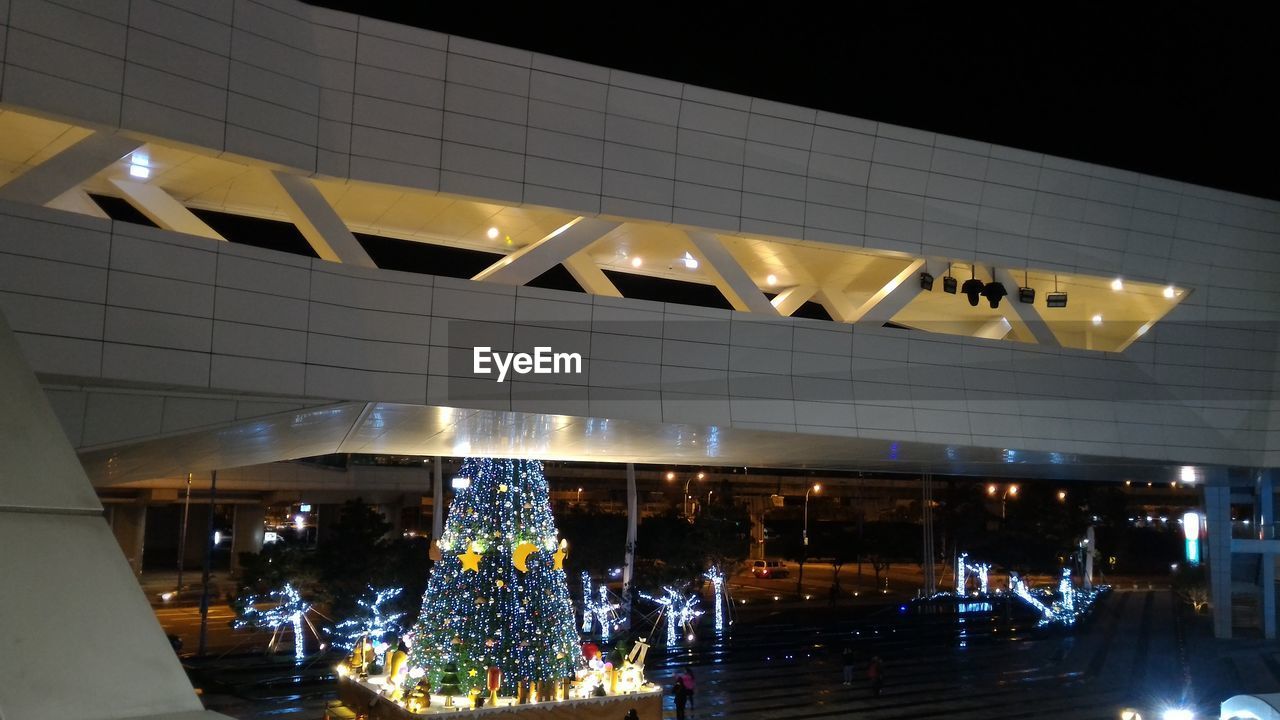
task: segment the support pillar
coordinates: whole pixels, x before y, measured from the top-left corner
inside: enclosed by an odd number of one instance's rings
[[[1093,586],[1093,578],[1094,558],[1096,554],[1096,548],[1095,529],[1092,524],[1087,528],[1085,542],[1085,556],[1084,560],[1085,566],[1083,584],[1085,590],[1091,590]]]
[[[143,501],[132,503],[114,505],[111,514],[111,523],[112,531],[135,575],[141,575],[143,562],[146,516],[146,506]]]
[[[761,507],[760,509],[755,509],[750,513],[751,533],[750,559],[755,560],[762,560],[765,556],[765,538],[764,511]]]
[[[399,537],[403,535],[403,498],[397,501],[380,504],[378,508],[383,517],[391,526],[388,531],[388,537]]]
[[[1276,639],[1276,554],[1264,553],[1260,559],[1259,581],[1261,596],[1260,608],[1263,633],[1266,640]],[[1257,527],[1259,540],[1274,540],[1274,498],[1273,471],[1259,472],[1256,489],[1258,514]]]
[[[1205,543],[1209,565],[1208,571],[1213,618],[1214,637],[1220,639],[1230,639],[1232,635],[1232,596],[1230,500],[1230,491],[1224,471],[1207,478],[1203,491],[1205,510],[1206,537]]]
[[[231,570],[234,574],[240,570],[240,561],[239,557],[241,553],[256,553],[261,551],[264,543],[265,527],[265,506],[256,504],[239,504],[234,506],[232,543],[231,552]]]
[[[633,587],[633,582],[638,519],[638,497],[634,464],[628,463],[626,467],[628,517],[623,574],[623,601],[622,616],[627,628],[630,627]]]
[[[429,555],[432,560],[441,560],[441,552],[437,544],[443,533],[444,515],[444,505],[442,457],[437,456],[432,458],[432,470],[433,474],[432,485],[432,531]]]

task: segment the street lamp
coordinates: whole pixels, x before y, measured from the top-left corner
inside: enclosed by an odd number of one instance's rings
[[[689,505],[690,496],[689,495],[689,486],[694,477],[695,476],[690,476],[686,483],[684,490],[684,495],[682,501],[682,510],[686,518],[688,518],[690,514]],[[702,473],[698,473],[697,478],[700,479],[705,475]]]
[[[1001,497],[1001,514],[1002,520],[1006,518],[1006,500],[1010,497],[1016,498],[1019,487],[1015,484],[1007,487]],[[989,496],[993,496],[998,492],[998,487],[994,483],[987,486],[987,492]]]
[[[583,488],[581,487],[580,486],[577,490],[577,495],[576,502],[580,504],[581,496],[582,491],[583,493]]]
[[[809,543],[807,532],[807,510],[810,492],[815,493],[821,492],[821,484],[815,484],[806,490],[804,500],[803,519],[801,560],[799,566],[797,585],[797,594],[801,593],[803,576],[804,562],[807,557],[807,547]]]

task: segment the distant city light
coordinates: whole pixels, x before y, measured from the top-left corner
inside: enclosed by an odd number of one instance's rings
[[[277,542],[281,539],[278,533],[274,531],[265,531],[263,540],[264,544],[269,544]]]
[[[305,513],[309,513],[312,509],[312,505],[304,503],[299,506],[300,512]]]
[[[295,516],[294,521],[296,529],[300,530],[304,530],[306,526],[306,519],[304,515],[300,514]]]

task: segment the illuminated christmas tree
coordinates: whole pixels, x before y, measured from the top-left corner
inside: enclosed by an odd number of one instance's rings
[[[516,694],[516,683],[526,681],[556,681],[573,676],[580,658],[575,618],[562,565],[566,553],[552,518],[548,485],[539,461],[466,459],[453,482],[456,492],[439,545],[443,557],[433,568],[414,632],[408,667],[425,669],[433,687],[441,687],[447,664],[456,663],[457,681],[463,695],[474,688],[485,692],[487,669],[492,665],[502,669],[502,695]]]

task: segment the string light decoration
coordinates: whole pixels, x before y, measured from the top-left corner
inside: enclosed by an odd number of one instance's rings
[[[670,586],[663,586],[663,597],[657,597],[641,592],[642,597],[663,607],[663,614],[666,618],[667,640],[667,648],[678,646],[680,631],[688,630],[691,634],[693,620],[702,615],[703,610],[698,607],[700,599],[697,594],[686,595],[679,590]]]
[[[1058,589],[1060,597],[1061,611],[1066,613],[1074,614],[1075,610],[1075,591],[1071,579],[1071,568],[1063,567]]]
[[[725,625],[725,614],[726,606],[731,606],[731,600],[728,596],[725,583],[725,575],[718,566],[713,566],[707,570],[704,576],[711,581],[713,589],[714,605],[714,627],[717,634],[723,633]]]
[[[390,639],[397,637],[402,630],[400,622],[404,613],[386,613],[384,605],[400,595],[402,588],[376,589],[369,585],[369,594],[357,600],[357,609],[355,615],[327,629],[335,647],[350,651],[363,639],[368,638],[375,647],[384,647]]]
[[[276,639],[274,633],[279,633],[279,628],[285,625],[292,625],[295,659],[301,661],[304,657],[303,617],[311,608],[310,604],[303,601],[299,593],[290,583],[286,583],[283,588],[266,593],[266,598],[276,600],[276,606],[266,610],[259,609],[255,606],[267,600],[252,594],[243,600],[239,612],[240,617],[232,624],[235,629],[249,628],[254,629],[269,628],[273,629],[273,637],[269,646],[274,648]]]
[[[590,633],[593,625],[593,613],[592,608],[593,602],[591,578],[587,571],[583,571],[581,575],[581,583],[583,595],[582,606],[582,624],[581,628],[583,633]]]
[[[497,667],[501,672],[501,695],[515,695],[518,683],[559,681],[574,677],[581,659],[575,617],[564,571],[557,566],[558,535],[549,500],[549,487],[539,461],[467,458],[458,473],[471,481],[455,494],[439,544],[442,558],[433,567],[414,632],[415,640],[407,663],[410,674],[421,669],[433,688],[440,688],[446,665],[455,664],[461,696],[473,690],[487,693],[488,668]]]

